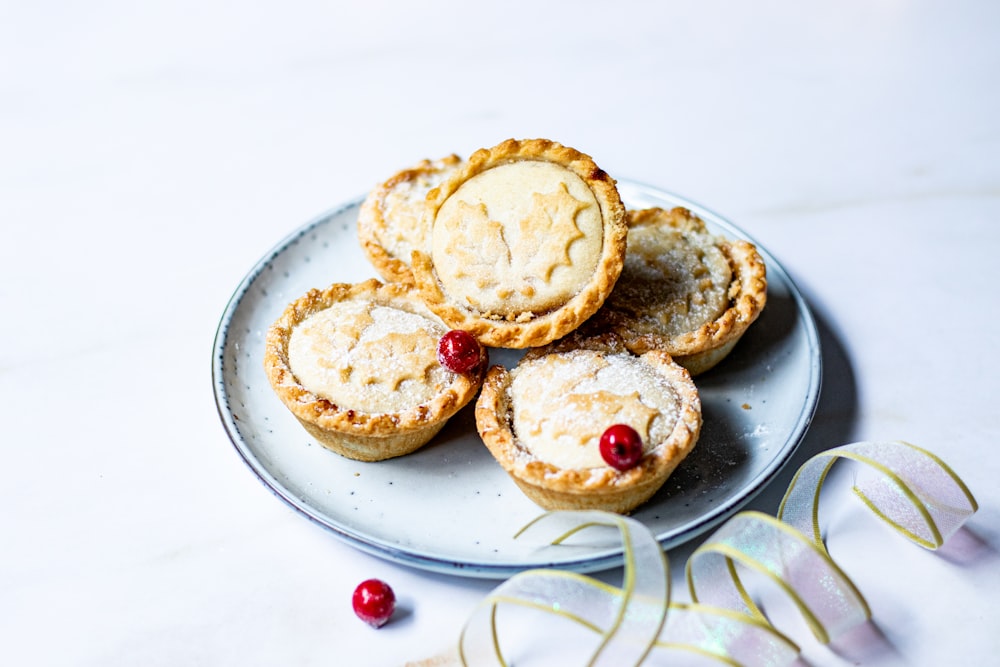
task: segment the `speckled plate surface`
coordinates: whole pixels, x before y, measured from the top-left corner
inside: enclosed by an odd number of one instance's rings
[[[429,445],[408,456],[376,463],[360,463],[333,454],[314,442],[272,392],[262,368],[264,335],[283,308],[310,288],[377,277],[358,246],[355,225],[360,199],[317,217],[288,236],[254,266],[238,286],[221,319],[215,340],[212,373],[219,415],[239,455],[265,485],[296,510],[358,548],[392,560],[428,570],[466,576],[502,578],[528,568],[555,567],[584,573],[620,565],[623,556],[619,547],[544,546],[512,536],[542,511],[525,498],[491,456],[477,435],[471,405],[459,413]],[[808,428],[820,394],[821,364],[817,329],[803,298],[779,263],[757,244],[768,266],[768,303],[761,316],[722,364],[697,379],[705,421],[699,444],[655,497],[632,515],[651,529],[666,549],[676,546],[721,523],[755,495],[788,461]],[[620,179],[618,187],[628,208],[686,206],[704,219],[709,227],[731,238],[748,238],[746,234],[714,213],[671,193]],[[518,352],[494,350],[490,360],[510,365],[518,360]]]

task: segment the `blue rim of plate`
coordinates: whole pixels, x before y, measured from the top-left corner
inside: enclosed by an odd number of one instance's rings
[[[603,549],[577,559],[546,561],[486,563],[423,554],[416,550],[396,548],[369,537],[322,514],[297,497],[263,465],[245,440],[230,405],[230,398],[225,379],[230,324],[254,282],[283,251],[318,227],[360,205],[362,196],[318,215],[286,236],[269,250],[247,273],[232,294],[219,321],[213,342],[211,375],[217,412],[228,437],[243,461],[266,488],[291,508],[360,551],[394,562],[427,571],[466,577],[505,578],[527,569],[552,567],[581,573],[600,571],[620,566],[624,557],[620,548]],[[778,276],[795,304],[798,323],[806,337],[809,351],[809,376],[801,410],[780,451],[759,474],[735,493],[698,518],[656,537],[665,550],[680,546],[722,523],[755,497],[789,462],[808,430],[818,404],[822,381],[822,367],[819,337],[815,321],[805,300],[792,279],[776,259],[749,235],[715,212],[688,199],[670,192],[634,181],[619,179],[617,184],[623,200],[646,201],[644,205],[631,208],[669,204],[683,206],[730,237],[743,238],[755,244],[766,263],[769,282]]]

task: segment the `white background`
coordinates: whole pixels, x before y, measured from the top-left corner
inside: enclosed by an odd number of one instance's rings
[[[672,190],[727,216],[776,256],[803,290],[820,324],[826,377],[817,417],[790,468],[750,506],[772,513],[794,468],[812,453],[856,440],[903,439],[933,450],[965,479],[982,508],[941,554],[924,551],[883,528],[844,490],[823,507],[831,551],[869,599],[875,621],[832,648],[817,645],[800,626],[790,628],[809,666],[996,664],[1000,638],[992,628],[1000,592],[1000,441],[996,409],[1000,320],[995,261],[1000,244],[1000,5],[991,1],[845,0],[838,2],[425,2],[2,2],[0,6],[0,441],[0,662],[16,665],[397,665],[448,652],[472,608],[498,583],[429,574],[360,554],[279,502],[241,463],[218,420],[210,383],[211,347],[218,319],[240,279],[267,250],[299,225],[420,159],[490,146],[508,137],[547,137],[587,152],[610,174]],[[375,632],[354,618],[348,601],[355,584],[372,575],[391,581],[401,600],[394,622]],[[680,572],[692,545],[671,552],[677,598],[686,597]]]

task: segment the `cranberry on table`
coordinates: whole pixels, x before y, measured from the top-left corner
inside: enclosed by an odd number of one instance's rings
[[[438,344],[437,355],[438,360],[441,365],[455,373],[464,374],[474,371],[479,367],[483,357],[484,350],[477,340],[468,332],[461,330],[451,330],[442,336]]]
[[[625,424],[616,424],[605,430],[600,439],[599,446],[602,457],[608,465],[620,471],[626,470],[635,466],[643,456],[643,444],[640,436],[633,428]]]
[[[395,596],[391,587],[383,581],[376,579],[368,579],[357,586],[352,597],[352,603],[355,614],[363,621],[375,628],[381,627],[389,620],[395,608]]]

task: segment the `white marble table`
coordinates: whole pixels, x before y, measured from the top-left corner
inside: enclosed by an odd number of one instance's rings
[[[588,152],[610,173],[678,192],[729,217],[777,257],[805,294],[820,326],[825,376],[817,417],[789,467],[749,506],[772,514],[794,468],[816,451],[858,440],[907,440],[936,452],[964,478],[981,509],[941,553],[925,551],[888,532],[845,494],[823,507],[832,552],[871,602],[875,620],[836,646],[820,646],[800,627],[791,629],[810,667],[996,664],[1000,638],[992,627],[1000,591],[1000,453],[996,403],[1000,334],[994,258],[1000,245],[1000,5],[984,1],[850,0],[818,7],[801,3],[508,2],[486,7],[463,2],[281,3],[7,3],[0,11],[0,397],[5,475],[0,494],[0,663],[22,665],[398,665],[447,653],[474,606],[499,582],[425,572],[359,552],[278,501],[243,465],[219,422],[210,380],[211,347],[219,319],[237,282],[275,243],[314,215],[361,194],[398,167],[453,151],[464,154],[509,137],[546,136]],[[348,598],[356,583],[374,575],[393,584],[400,608],[390,624],[375,632],[354,619]],[[670,551],[676,596],[685,598],[681,566],[697,542]]]

